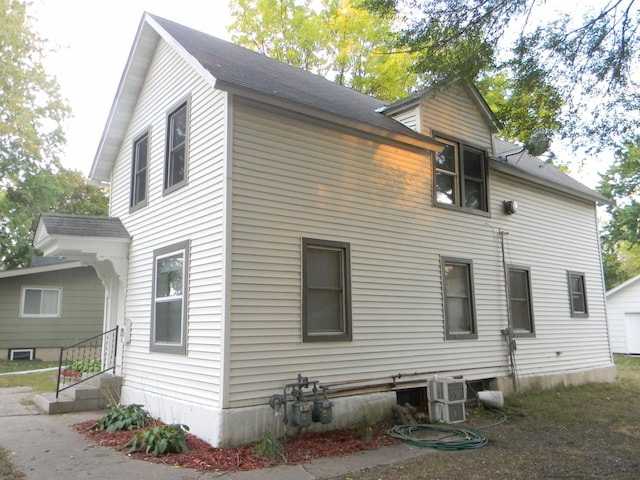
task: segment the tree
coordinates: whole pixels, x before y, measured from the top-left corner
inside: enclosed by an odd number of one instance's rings
[[[230,5],[231,15],[234,21],[229,28],[233,33],[232,41],[283,62],[329,78],[341,84],[388,101],[394,101],[407,95],[422,85],[418,75],[410,70],[413,61],[411,53],[394,51],[391,45],[395,42],[392,30],[393,18],[382,17],[360,8],[358,0],[323,0],[319,2],[287,0],[233,0]]]
[[[70,112],[65,100],[61,97],[58,84],[46,74],[42,61],[45,51],[45,42],[32,31],[27,11],[28,3],[16,0],[0,0],[0,122],[0,270],[28,265],[35,252],[31,244],[39,212],[80,213],[102,215],[107,214],[107,199],[103,190],[86,184],[81,174],[62,168],[59,160],[65,140],[62,125]]]
[[[608,223],[604,225],[601,238],[606,276],[608,288],[640,272],[640,139],[639,135],[635,141],[626,143],[622,148],[617,151],[613,163],[602,177],[598,190],[613,203],[606,208],[610,217]]]
[[[0,89],[0,186],[6,187],[14,184],[26,174],[35,174],[39,169],[59,166],[59,157],[64,141],[62,124],[69,114],[69,108],[61,96],[58,85],[55,80],[46,75],[42,62],[44,51],[44,42],[32,31],[26,11],[27,4],[17,0],[0,0]]]
[[[40,213],[64,213],[82,215],[105,216],[108,212],[108,198],[104,188],[87,184],[82,174],[76,171],[63,169],[55,173],[50,170],[44,169],[35,174],[26,173],[16,186],[11,186],[0,194],[0,212],[4,213],[0,221],[0,269],[24,267],[29,265],[33,256],[38,253],[31,244]]]
[[[591,1],[591,6],[602,5],[598,9],[590,8],[581,19],[577,14],[562,14],[549,22],[541,16],[542,2],[535,0],[364,0],[364,4],[372,11],[387,15],[396,15],[402,18],[402,34],[397,46],[417,53],[417,59],[414,68],[434,84],[443,85],[454,79],[478,80],[487,72],[506,73],[530,92],[551,87],[561,96],[564,106],[557,128],[560,134],[572,138],[575,144],[602,147],[627,139],[637,129],[639,96],[634,77],[637,73],[640,48],[640,17],[634,0]]]

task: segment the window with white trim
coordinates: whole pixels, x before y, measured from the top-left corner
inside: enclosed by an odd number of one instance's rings
[[[21,292],[21,309],[20,311],[21,317],[44,318],[59,318],[61,314],[62,287],[38,287],[24,286]]]
[[[168,353],[186,354],[187,295],[187,287],[189,255],[189,242],[181,243],[154,251],[153,282],[153,298],[151,332],[151,350]]]
[[[333,341],[348,341],[352,340],[351,323],[350,262],[350,248],[349,243],[303,238],[303,341],[308,342]]]
[[[477,339],[476,315],[474,299],[473,274],[473,264],[471,260],[448,257],[441,257],[441,266],[443,282],[444,311],[445,319],[445,339]]]
[[[472,212],[488,212],[487,185],[487,172],[486,157],[484,151],[468,146],[463,143],[441,138],[436,139],[445,145],[443,152],[437,152],[434,157],[435,181],[435,203],[440,206],[455,207]]]

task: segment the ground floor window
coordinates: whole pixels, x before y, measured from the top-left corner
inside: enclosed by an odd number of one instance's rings
[[[587,316],[588,314],[587,298],[586,293],[585,277],[584,273],[568,271],[568,278],[571,316]]]
[[[186,354],[186,331],[187,287],[189,256],[189,242],[180,243],[154,251],[153,286],[153,297],[151,331],[151,350],[160,352]]]
[[[519,336],[525,336],[534,334],[534,328],[530,279],[530,271],[528,267],[516,266],[508,266],[509,296],[509,305],[513,328],[514,335]]]
[[[445,335],[447,339],[462,339],[477,338],[476,314],[475,310],[473,280],[473,264],[471,260],[447,257],[441,257],[441,266],[443,282],[444,309],[445,321]]]
[[[35,287],[27,286],[22,288],[21,303],[21,317],[60,317],[61,313],[61,306],[62,288],[56,287]]]

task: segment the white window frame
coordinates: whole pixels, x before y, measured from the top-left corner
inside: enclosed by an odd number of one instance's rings
[[[29,359],[27,360],[35,360],[35,349],[33,348],[18,348],[14,349],[9,349],[8,356],[10,361],[21,361],[14,358],[16,352],[17,353],[23,353],[28,352],[29,354]]]
[[[63,289],[62,287],[44,286],[23,286],[21,289],[20,312],[20,318],[60,318],[61,316]],[[25,307],[26,293],[28,290],[51,291],[57,291],[57,311],[54,313],[40,313],[36,314],[32,313],[25,313]],[[42,302],[40,306],[40,311],[42,311]]]

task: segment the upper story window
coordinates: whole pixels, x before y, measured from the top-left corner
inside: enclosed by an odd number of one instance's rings
[[[530,271],[528,267],[512,266],[508,266],[509,296],[509,307],[512,320],[513,332],[515,336],[532,336],[535,332],[534,327],[532,301],[530,278]]]
[[[445,144],[443,151],[435,154],[435,201],[437,205],[456,207],[474,212],[488,212],[487,187],[487,169],[485,153],[481,150],[456,142],[447,139],[437,138],[439,142]]]
[[[462,339],[477,338],[476,315],[475,309],[473,279],[473,265],[471,260],[446,257],[441,257],[441,264],[443,283],[443,288],[445,323],[445,335],[447,339]]]
[[[154,251],[153,282],[153,306],[151,328],[151,350],[168,353],[186,354],[187,285],[189,256],[189,242],[183,242],[179,244]]]
[[[322,240],[303,239],[303,341],[307,342],[316,341],[348,341],[352,339],[351,328],[350,267],[350,251],[348,243]]]
[[[584,273],[568,271],[569,292],[570,300],[571,316],[588,316],[588,311],[585,278]]]
[[[131,181],[130,204],[130,209],[134,209],[146,205],[147,193],[148,161],[149,139],[149,133],[145,132],[133,142],[133,147]]]
[[[165,165],[164,182],[164,189],[166,193],[182,186],[186,183],[187,162],[188,154],[188,133],[189,101],[185,101],[167,115],[167,137]]]
[[[62,288],[56,287],[22,287],[21,298],[21,308],[20,312],[22,317],[30,317],[53,318],[61,316],[61,306]]]

